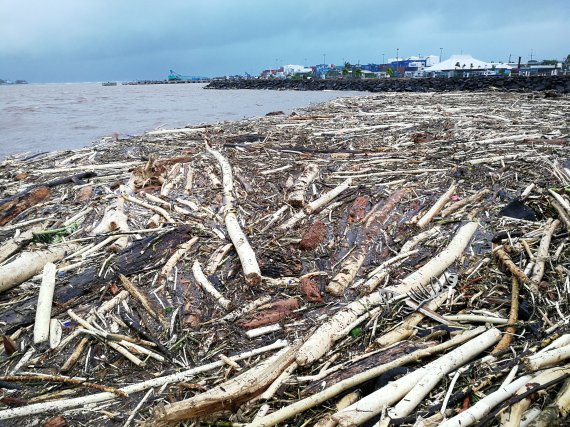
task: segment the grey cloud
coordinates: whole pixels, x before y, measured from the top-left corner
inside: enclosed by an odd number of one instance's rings
[[[383,52],[387,58],[394,56],[398,47],[401,55],[438,53],[441,46],[447,55],[463,50],[483,59],[507,59],[508,54],[527,56],[532,48],[542,58],[562,57],[567,55],[570,32],[567,24],[570,13],[566,0],[543,2],[520,0],[461,2],[438,0],[429,1],[409,0],[405,2],[363,0],[356,2],[325,0],[275,2],[251,0],[212,0],[205,2],[170,0],[167,5],[149,1],[61,0],[52,2],[0,0],[0,77],[46,81],[163,78],[171,66],[185,73],[213,75],[253,72],[282,63],[321,62],[325,52],[328,61],[339,63],[342,59],[365,62],[379,61]]]

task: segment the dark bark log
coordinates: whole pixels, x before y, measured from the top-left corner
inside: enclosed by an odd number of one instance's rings
[[[94,177],[97,174],[93,172],[85,172],[78,174],[58,179],[45,183],[35,185],[23,191],[0,201],[0,226],[5,225],[25,210],[40,203],[50,197],[51,193],[50,188],[69,183],[83,184],[83,179]]]
[[[25,210],[45,200],[51,196],[51,190],[46,186],[40,186],[8,198],[0,202],[0,227],[6,224],[16,217]]]
[[[160,267],[173,253],[178,245],[188,240],[193,231],[192,226],[184,225],[159,235],[150,236],[135,242],[121,252],[110,262],[108,267],[102,276],[98,276],[99,266],[90,267],[84,272],[72,278],[67,286],[61,287],[55,291],[52,312],[53,317],[76,305],[81,297],[99,289],[99,285],[117,280],[120,273],[127,276]],[[33,323],[35,316],[35,310],[37,303],[37,297],[33,297],[10,306],[0,313],[0,324],[6,325],[5,332],[10,333],[19,327]]]

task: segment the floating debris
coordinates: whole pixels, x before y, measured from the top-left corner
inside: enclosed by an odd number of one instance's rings
[[[81,150],[13,156],[0,164],[0,325],[3,337],[0,418],[2,425],[51,425],[106,424],[173,425],[188,419],[205,424],[242,426],[303,425],[415,425],[465,425],[488,422],[514,426],[533,417],[551,426],[567,416],[570,378],[570,171],[568,164],[570,96],[546,97],[544,93],[453,92],[445,93],[387,93],[330,101],[290,115],[279,114],[197,128],[163,129],[119,141],[108,140]]]

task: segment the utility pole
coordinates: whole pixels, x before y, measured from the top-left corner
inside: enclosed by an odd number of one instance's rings
[[[442,62],[442,55],[443,49],[441,46],[440,49],[439,62]]]
[[[383,52],[382,54],[382,64],[385,64],[385,60],[384,57],[385,59],[385,55]]]
[[[323,53],[323,62],[326,66],[326,53]]]
[[[399,48],[397,48],[397,52],[396,65],[396,75],[399,76],[399,70],[398,72],[399,66]]]
[[[533,49],[531,49],[530,55],[530,59],[532,62],[533,58]]]

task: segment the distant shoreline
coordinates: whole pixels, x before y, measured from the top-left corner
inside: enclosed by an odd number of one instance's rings
[[[337,79],[323,80],[319,79],[305,80],[273,79],[269,80],[255,79],[233,80],[219,80],[213,81],[207,85],[205,89],[259,89],[282,90],[341,90],[377,92],[415,92],[468,91],[495,90],[519,92],[546,91],[552,91],[560,93],[570,93],[570,75],[566,76],[504,77],[438,78],[420,78],[416,79],[396,78],[354,80],[350,79]]]

